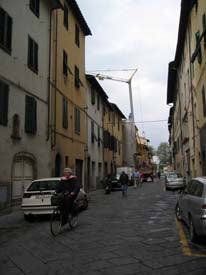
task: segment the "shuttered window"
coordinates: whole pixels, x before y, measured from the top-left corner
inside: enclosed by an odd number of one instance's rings
[[[94,121],[91,121],[91,142],[94,143]]]
[[[197,56],[198,60],[198,63],[201,64],[202,60],[202,53],[201,49],[200,36],[200,31],[199,31],[197,32],[196,33],[196,47],[198,50]]]
[[[68,74],[68,56],[65,50],[63,50],[63,73],[66,77]]]
[[[31,134],[36,134],[37,128],[37,104],[36,100],[32,97],[28,96],[26,96],[25,113],[25,132]]]
[[[203,37],[204,35],[204,47],[206,47],[206,14],[203,14],[202,19],[203,33],[204,33]]]
[[[94,87],[91,87],[91,104],[94,105],[95,103],[95,91]]]
[[[79,88],[80,86],[79,73],[79,69],[75,64],[75,76],[74,74],[75,80],[75,87]]]
[[[62,124],[63,128],[67,129],[68,127],[68,102],[63,96],[63,104],[62,113],[63,111],[62,116]]]
[[[39,17],[39,0],[30,0],[30,8],[33,13],[38,17]]]
[[[80,133],[80,109],[76,107],[75,108],[75,133],[79,135]]]
[[[38,45],[29,35],[28,40],[28,67],[33,71],[36,73],[38,73]]]
[[[77,24],[75,24],[75,42],[78,47],[80,46],[80,36],[79,38],[80,33],[79,28]]]
[[[1,48],[6,51],[6,52],[10,54],[11,53],[12,43],[12,19],[1,7],[0,9],[0,48]]]
[[[8,118],[8,104],[9,90],[9,86],[3,82],[1,80],[0,82],[0,125],[2,125],[7,126]]]
[[[68,9],[66,5],[64,5],[64,22],[63,20],[65,28],[68,30]]]
[[[203,110],[203,114],[205,118],[206,116],[206,98],[205,93],[205,89],[203,86],[202,92],[202,96]]]
[[[98,126],[98,147],[100,147],[100,140],[101,142],[100,135],[100,126]]]

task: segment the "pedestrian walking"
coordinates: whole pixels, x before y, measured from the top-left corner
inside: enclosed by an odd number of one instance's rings
[[[123,171],[120,176],[120,181],[122,193],[122,196],[125,197],[127,196],[127,192],[129,179],[127,174]]]
[[[137,168],[136,168],[132,175],[132,176],[134,183],[134,187],[135,189],[140,186],[140,173]]]

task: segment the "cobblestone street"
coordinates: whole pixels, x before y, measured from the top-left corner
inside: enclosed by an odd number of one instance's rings
[[[80,214],[78,227],[72,231],[66,231],[54,239],[51,235],[49,228],[49,219],[36,219],[30,223],[24,221],[22,212],[17,211],[9,215],[0,217],[0,275],[40,274],[47,274],[86,274],[90,275],[97,274],[116,274],[120,275],[141,274],[198,274],[202,275],[206,273],[206,255],[202,249],[197,252],[203,256],[187,256],[183,252],[180,236],[174,213],[177,193],[165,192],[161,182],[150,183],[148,182],[138,189],[129,188],[128,198],[121,198],[121,192],[114,192],[109,195],[104,195],[103,189],[90,193],[90,202],[88,210]]]

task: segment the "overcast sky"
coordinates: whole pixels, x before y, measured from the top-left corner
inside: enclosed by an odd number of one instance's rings
[[[150,145],[157,148],[160,142],[168,142],[168,136],[167,121],[155,123],[141,122],[145,121],[167,120],[169,108],[166,104],[167,85],[168,63],[174,59],[176,47],[180,10],[180,0],[152,0],[148,1],[144,0],[76,0],[91,30],[92,35],[86,38],[86,71],[139,68],[132,82],[133,102],[134,107],[135,121],[141,135],[144,130],[146,136],[150,141]],[[127,118],[130,112],[129,95],[128,84],[118,82],[109,80],[105,80],[99,82],[109,97],[109,101],[116,103]],[[128,78],[131,72],[101,72],[108,75],[124,78]]]

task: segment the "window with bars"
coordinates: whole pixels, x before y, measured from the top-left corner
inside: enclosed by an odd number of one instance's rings
[[[29,35],[28,40],[28,67],[33,71],[36,73],[38,73],[38,45]]]
[[[68,76],[68,56],[65,50],[63,50],[63,74],[66,76]]]
[[[62,111],[63,112],[62,115],[62,125],[64,129],[67,129],[68,127],[68,100],[67,102],[66,98],[63,97],[63,103],[62,101],[63,106]]]
[[[69,23],[68,22],[68,8],[65,4],[64,7],[64,13],[63,22],[66,29],[68,30]]]
[[[78,47],[80,46],[80,32],[79,28],[77,24],[75,24],[75,42]]]
[[[75,80],[74,78],[75,82],[75,87],[79,88],[80,86],[79,72],[79,68],[75,65],[75,75],[74,76]]]
[[[39,0],[30,0],[30,5],[29,5],[32,12],[38,17],[39,17],[39,9],[40,11],[39,6]]]
[[[12,24],[13,22],[11,17],[1,8],[0,9],[0,48],[4,50],[8,53],[11,54],[12,46]]]
[[[25,113],[25,132],[31,134],[36,134],[37,130],[37,103],[35,99],[33,97],[29,96],[26,95]]]
[[[0,125],[7,126],[8,118],[8,106],[9,90],[9,86],[3,82],[1,80],[0,83]]]
[[[79,135],[80,135],[80,109],[76,107],[75,108],[75,133]]]

